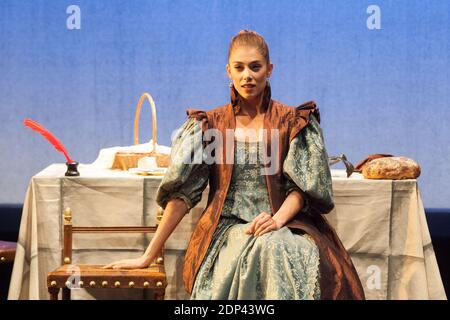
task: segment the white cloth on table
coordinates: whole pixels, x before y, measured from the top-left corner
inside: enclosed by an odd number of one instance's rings
[[[362,282],[367,299],[446,299],[445,293],[435,256],[416,180],[366,180],[359,174],[354,174],[348,179],[341,170],[332,170],[335,209],[325,217],[330,221],[351,256]],[[80,177],[64,177],[66,167],[63,163],[50,166],[32,178],[25,197],[16,255],[8,299],[48,299],[46,284],[46,274],[61,264],[62,240],[62,209],[68,206],[73,210],[74,224],[91,225],[147,225],[155,223],[156,203],[154,198],[162,177],[140,176],[118,170],[102,169],[92,165],[79,165]],[[148,236],[132,235],[92,235],[76,234],[74,238],[73,262],[96,263],[106,263],[118,259],[136,257],[144,251],[149,241]],[[208,187],[200,203],[187,214],[166,243],[165,262],[168,284],[166,291],[166,299],[186,299],[190,296],[185,292],[182,279],[183,256],[192,232],[206,204]],[[146,298],[140,290],[89,290],[79,289],[73,291],[73,299],[119,298],[123,299]]]

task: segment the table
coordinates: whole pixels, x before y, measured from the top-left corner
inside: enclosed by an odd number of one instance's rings
[[[362,282],[367,299],[446,299],[425,216],[424,209],[416,180],[391,181],[387,180],[368,180],[356,173],[347,179],[342,170],[332,170],[333,180],[333,190],[336,207],[331,213],[325,216],[333,226],[351,256]],[[140,176],[125,172],[98,168],[88,165],[79,165],[80,177],[64,177],[65,164],[53,164],[31,178],[25,198],[17,248],[8,299],[48,299],[46,284],[46,274],[61,263],[62,241],[62,210],[66,207],[72,208],[74,224],[86,226],[107,225],[147,225],[155,223],[156,204],[155,197],[161,177]],[[74,239],[73,263],[90,263],[105,264],[114,260],[139,256],[149,244],[149,235],[120,235],[77,234]],[[184,289],[182,278],[183,257],[191,234],[206,204],[208,188],[200,203],[186,215],[166,243],[165,262],[168,279],[166,299],[190,299]],[[77,289],[72,291],[73,299],[141,299],[147,297],[145,292],[133,289],[109,290]]]

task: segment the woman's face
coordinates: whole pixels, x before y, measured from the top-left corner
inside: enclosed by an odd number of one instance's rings
[[[226,67],[228,75],[232,81],[239,94],[246,100],[250,102],[254,102],[258,100],[265,88],[267,80],[271,75],[273,67],[272,63],[267,64],[266,60],[256,47],[246,46],[239,46],[232,49],[229,61]]]

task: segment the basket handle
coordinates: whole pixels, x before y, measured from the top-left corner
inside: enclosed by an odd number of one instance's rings
[[[152,113],[152,133],[153,151],[156,152],[156,144],[157,130],[156,113],[156,109],[154,101],[152,97],[149,93],[145,92],[141,95],[138,104],[136,108],[136,112],[134,126],[134,143],[135,145],[139,144],[139,124],[140,112],[142,104],[145,98],[147,98],[150,104]]]

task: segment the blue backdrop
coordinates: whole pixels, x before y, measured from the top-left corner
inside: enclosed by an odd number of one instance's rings
[[[148,91],[154,96],[158,112],[159,144],[170,145],[170,133],[185,120],[185,108],[209,109],[228,102],[228,80],[225,70],[228,44],[233,35],[243,28],[255,29],[267,39],[275,67],[271,82],[274,99],[294,106],[309,100],[315,100],[320,108],[327,148],[330,155],[345,154],[354,163],[371,153],[389,153],[411,157],[423,167],[419,183],[426,207],[450,207],[449,180],[450,176],[449,77],[450,1],[298,1],[226,0],[185,1],[178,0],[162,1],[27,1],[1,0],[0,5],[0,144],[1,156],[0,203],[19,203],[23,201],[29,178],[53,162],[65,162],[62,154],[58,153],[41,137],[22,125],[23,119],[29,117],[45,125],[63,141],[72,157],[85,164],[94,161],[100,148],[132,144],[134,110],[141,92]],[[151,135],[151,118],[149,109],[145,106],[141,119],[141,138],[149,140]],[[376,15],[367,8],[371,5],[377,5]],[[375,22],[380,24],[380,29],[368,28]]]

